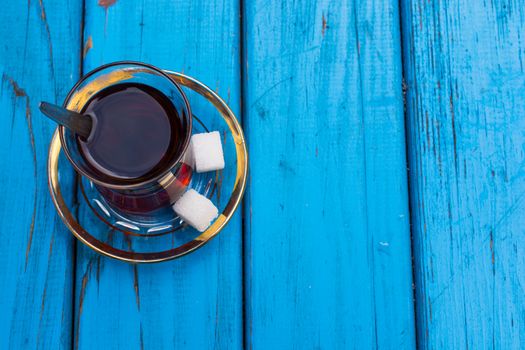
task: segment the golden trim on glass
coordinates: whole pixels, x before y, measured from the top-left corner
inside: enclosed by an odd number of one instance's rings
[[[49,149],[48,166],[48,182],[53,202],[63,222],[79,241],[101,254],[120,260],[133,263],[151,263],[169,260],[177,258],[196,250],[218,234],[230,220],[241,201],[246,187],[248,167],[248,158],[246,145],[242,129],[234,114],[225,102],[211,89],[197,80],[183,74],[169,71],[164,71],[176,82],[195,91],[207,99],[218,110],[230,129],[235,145],[237,157],[237,165],[235,183],[229,200],[223,211],[210,227],[196,238],[176,248],[160,252],[142,253],[120,250],[98,240],[92,236],[78,223],[68,207],[62,195],[58,179],[58,162],[61,146],[58,129],[54,133]]]

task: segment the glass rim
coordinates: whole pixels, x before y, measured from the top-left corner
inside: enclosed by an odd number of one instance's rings
[[[184,136],[184,140],[180,154],[167,166],[165,171],[144,180],[136,182],[128,182],[125,184],[119,184],[111,183],[95,178],[84,170],[74,159],[67,145],[65,138],[65,127],[61,125],[58,126],[60,140],[66,156],[77,172],[81,175],[86,177],[98,185],[108,188],[120,190],[134,189],[141,187],[159,180],[166,176],[176,165],[182,161],[189,146],[192,130],[192,121],[193,117],[190,105],[186,95],[178,83],[161,69],[149,64],[141,62],[125,60],[126,61],[116,61],[102,65],[90,71],[81,77],[69,91],[62,105],[65,109],[69,102],[74,95],[76,90],[91,77],[95,74],[109,68],[122,65],[136,66],[140,68],[145,68],[151,70],[170,81],[179,93],[184,103],[184,107],[187,111],[188,126]],[[100,88],[97,92],[102,91]]]

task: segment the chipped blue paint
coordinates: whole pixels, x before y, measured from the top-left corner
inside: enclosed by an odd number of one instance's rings
[[[410,240],[403,109],[402,101],[399,21],[397,3],[381,2],[363,2],[357,5],[350,1],[284,2],[278,6],[271,6],[265,1],[246,2],[245,15],[245,119],[251,157],[251,174],[249,192],[245,205],[246,218],[245,277],[247,284],[246,336],[249,347],[286,349],[383,348],[415,348],[410,250]]]
[[[0,105],[1,109],[0,128],[0,188],[2,192],[0,203],[0,321],[0,349],[52,348],[57,349],[68,349],[71,345],[72,296],[72,267],[73,239],[56,214],[47,187],[47,152],[51,136],[55,126],[38,112],[38,104],[41,100],[60,102],[79,76],[79,52],[81,5],[78,1],[16,1],[2,3],[0,14]],[[64,183],[73,181],[73,174],[61,173]],[[71,194],[67,199],[73,201]]]
[[[524,215],[525,161],[525,77],[522,58],[524,51],[522,39],[525,26],[525,9],[521,1],[471,1],[456,0],[442,2],[406,1],[403,12],[405,73],[407,81],[407,117],[409,133],[409,155],[414,246],[418,341],[421,348],[438,349],[525,349],[525,289],[525,236],[523,232]]]

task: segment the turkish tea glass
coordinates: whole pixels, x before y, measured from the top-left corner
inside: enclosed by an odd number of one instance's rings
[[[161,70],[153,66],[137,62],[126,61],[111,63],[100,67],[86,74],[70,91],[64,103],[64,107],[80,113],[93,96],[102,90],[117,84],[127,83],[148,85],[158,90],[171,100],[177,112],[173,117],[178,118],[183,130],[177,144],[177,150],[166,166],[155,171],[146,178],[134,179],[113,178],[99,172],[87,162],[81,152],[77,135],[62,126],[59,127],[60,138],[65,154],[77,172],[92,182],[100,194],[113,209],[125,216],[145,217],[155,215],[156,211],[164,209],[174,203],[186,189],[191,180],[192,170],[188,148],[192,130],[192,115],[189,103],[184,93],[177,83]]]

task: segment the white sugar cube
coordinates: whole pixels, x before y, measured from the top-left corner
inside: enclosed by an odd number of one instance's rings
[[[225,165],[220,133],[217,131],[208,133],[194,134],[191,138],[191,151],[193,154],[193,158],[196,172],[198,173],[216,170],[223,169]]]
[[[173,206],[174,211],[179,215],[181,219],[199,231],[204,232],[209,227],[211,223],[218,215],[218,208],[206,197],[191,188],[185,193],[182,196]]]

